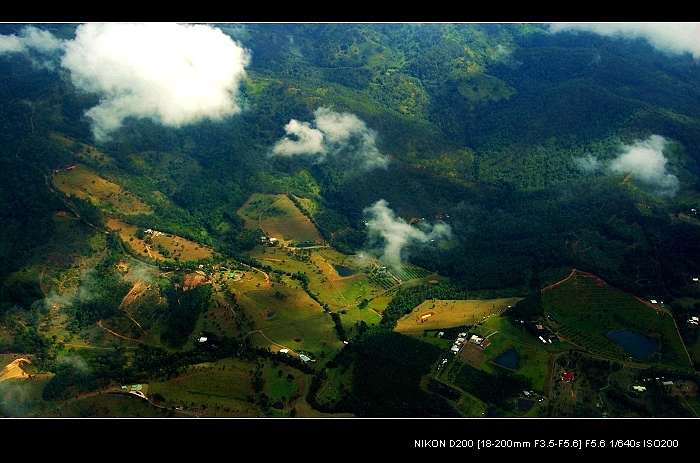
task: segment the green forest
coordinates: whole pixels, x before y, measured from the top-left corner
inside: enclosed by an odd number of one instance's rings
[[[608,417],[698,417],[700,399],[689,393],[682,399],[656,390],[650,399],[627,391],[653,372],[698,386],[697,324],[687,324],[700,313],[700,72],[696,54],[661,51],[645,38],[555,29],[536,23],[210,23],[191,28],[191,44],[211,33],[211,50],[227,52],[195,70],[211,53],[200,50],[170,74],[168,60],[190,53],[187,47],[171,56],[169,47],[180,42],[153,39],[111,61],[91,47],[90,36],[118,49],[143,33],[135,28],[116,41],[117,25],[0,23],[0,217],[0,369],[18,357],[28,359],[29,379],[0,380],[0,416],[51,416],[57,404],[126,384],[152,383],[150,398],[163,406],[148,413],[177,414],[169,382],[205,367],[241,376],[247,392],[219,392],[246,399],[189,407],[222,416],[466,417],[495,416],[598,417],[601,412],[581,403],[566,412],[543,400],[530,415],[518,409],[517,398],[524,390],[548,397],[556,369],[575,363],[582,378],[594,378],[597,371],[627,372],[609,396]],[[587,331],[596,314],[549,321],[547,316],[565,308],[543,300],[545,289],[565,279],[575,269],[646,303],[671,320],[628,325],[659,341],[660,349],[646,360],[592,354],[594,341],[543,346],[522,326],[535,320],[563,333]],[[397,333],[396,324],[426,301],[494,300],[509,297],[521,299],[493,321],[427,328],[421,337]],[[495,350],[531,342],[538,350],[518,346],[521,361],[539,365],[514,371],[450,357],[450,370],[437,376],[436,367],[460,332],[484,334],[487,327],[511,338],[489,337]],[[316,243],[296,243],[288,206],[250,203],[258,195],[289,202],[320,235]],[[185,90],[209,102],[221,96],[201,89],[216,80],[219,66],[227,68],[229,104],[209,108]],[[89,404],[63,415],[110,416],[107,405]],[[33,399],[11,400],[22,380],[33,388]],[[333,264],[353,266],[355,278],[326,273]],[[296,357],[278,354],[287,337],[299,345]],[[306,377],[304,393],[280,392],[286,386]],[[628,315],[596,316],[619,329]],[[359,256],[375,258],[376,268],[348,262]],[[609,311],[609,295],[593,295],[607,302],[586,307]],[[558,302],[585,312],[566,294]],[[163,23],[160,36],[180,31]],[[210,252],[204,257],[187,257],[188,250]],[[320,320],[314,332],[301,321]],[[171,95],[153,85],[166,80]],[[156,230],[174,242],[157,242]],[[198,273],[210,284],[191,283]],[[264,242],[268,233],[284,244]]]

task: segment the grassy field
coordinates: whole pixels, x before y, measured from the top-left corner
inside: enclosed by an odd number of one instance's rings
[[[513,305],[523,298],[502,298],[487,300],[426,300],[418,306],[410,313],[400,318],[394,330],[402,334],[421,337],[426,330],[438,328],[449,328],[476,324],[497,315],[506,309],[509,305]],[[425,318],[420,317],[425,314]]]
[[[255,393],[252,383],[252,378],[256,367],[249,362],[238,359],[225,359],[220,361],[190,366],[188,371],[181,375],[167,381],[153,381],[149,384],[148,393],[151,398],[157,395],[167,398],[161,405],[167,408],[182,408],[200,416],[228,416],[251,417],[259,415],[259,411],[255,404]]]
[[[196,261],[210,258],[213,253],[212,249],[181,237],[156,230],[143,234],[143,238],[139,238],[139,227],[116,218],[109,218],[106,226],[119,235],[121,239],[131,247],[134,252],[155,261],[172,261],[176,259],[180,261]]]
[[[81,164],[77,164],[74,169],[68,170],[64,169],[54,173],[51,184],[68,195],[74,195],[80,198],[90,200],[107,213],[130,215],[135,214],[148,214],[153,212],[151,208],[134,195],[117,184],[102,178]]]
[[[550,287],[543,290],[543,299],[544,311],[553,317],[555,328],[566,339],[595,353],[622,361],[628,359],[628,355],[605,337],[606,333],[615,330],[631,330],[658,340],[663,355],[659,362],[671,367],[692,368],[692,362],[681,339],[672,316],[668,310],[660,304],[642,300],[634,296],[615,289],[593,275],[574,270],[569,277]]]
[[[308,355],[320,369],[345,347],[331,313],[338,314],[345,336],[352,340],[360,324],[379,325],[384,310],[398,290],[416,284],[440,284],[447,280],[411,264],[377,273],[380,263],[341,253],[327,247],[309,219],[285,195],[253,195],[239,211],[247,226],[279,239],[277,245],[261,242],[250,254],[265,267],[258,269],[236,262],[211,263],[213,250],[180,237],[157,233],[142,234],[136,226],[113,216],[106,224],[139,254],[154,263],[176,257],[181,261],[207,261],[201,270],[183,273],[184,285],[213,284],[215,298],[209,310],[201,317],[186,347],[193,347],[200,332],[245,338],[252,346],[277,352],[285,348],[290,356]],[[535,392],[547,396],[557,387],[555,413],[570,414],[576,402],[564,402],[555,359],[571,350],[586,349],[609,359],[620,353],[603,337],[607,331],[625,326],[661,340],[666,365],[687,367],[687,358],[672,319],[665,309],[616,290],[587,274],[575,273],[542,292],[545,314],[553,314],[561,340],[555,344],[543,343],[523,325],[501,315],[521,297],[480,300],[425,300],[398,321],[395,331],[444,348],[448,367],[434,370],[430,378],[451,385],[450,364],[468,364],[496,377],[506,369],[494,360],[509,350],[517,351],[518,367],[506,373],[526,378]],[[310,417],[323,416],[305,401],[312,377],[273,358],[252,362],[235,357],[191,366],[177,377],[145,383],[144,391],[155,404],[136,397],[101,393],[68,401],[62,409],[47,407],[39,400],[41,387],[49,378],[33,377],[27,391],[33,391],[16,404],[27,414],[51,416],[189,416],[218,417],[291,416]],[[64,329],[67,321],[57,306],[42,329],[64,343],[63,356],[77,349],[110,349],[118,346],[133,349],[138,341],[160,346],[157,331],[152,323],[162,299],[156,283],[175,277],[160,272],[156,266],[125,259],[119,270],[134,286],[122,303],[123,315],[105,320],[76,336]],[[60,254],[50,256],[51,265],[35,265],[29,274],[13,276],[18,279],[41,277],[45,291],[68,294],[78,288],[82,275],[80,267],[88,263],[85,248],[104,249],[105,234],[96,234],[82,241],[69,238],[78,234],[76,218],[67,213],[55,217],[66,243]],[[127,203],[112,198],[125,193],[77,168],[55,174],[63,186],[94,200],[106,211]],[[328,377],[317,397],[322,403],[337,400],[351,383],[352,369],[327,369]],[[466,343],[455,357],[450,352],[453,339],[436,337],[436,332],[459,327],[489,341],[480,346]],[[466,390],[453,405],[466,416],[483,416],[489,406]],[[635,376],[629,369],[610,377],[624,386]],[[690,395],[684,398],[692,408],[698,406],[698,398]],[[0,388],[18,388],[16,381],[3,381]],[[310,242],[320,246],[296,248],[292,245]],[[298,277],[304,274],[306,285]]]
[[[238,214],[244,219],[246,228],[253,229],[261,229],[268,237],[276,238],[282,246],[291,246],[308,243],[323,244],[324,240],[309,218],[304,215],[286,195],[271,195],[255,194],[239,209]]]

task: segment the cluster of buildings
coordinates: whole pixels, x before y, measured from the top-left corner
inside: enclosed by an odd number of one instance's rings
[[[482,347],[485,345],[486,339],[477,335],[473,334],[467,339],[467,332],[462,332],[458,334],[458,335],[450,349],[450,352],[455,355],[461,350],[464,344],[468,342],[477,346]],[[444,336],[444,332],[439,332],[438,337]]]

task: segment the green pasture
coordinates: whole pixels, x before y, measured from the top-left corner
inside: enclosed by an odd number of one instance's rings
[[[7,380],[0,382],[0,417],[25,417],[48,416],[58,416],[59,411],[53,409],[50,404],[42,401],[42,391],[50,379],[47,377],[42,378],[34,377],[35,378]],[[3,355],[4,360],[0,367],[3,367],[12,361],[12,357]]]
[[[368,302],[367,308],[374,311],[379,314],[382,314],[389,304],[393,298],[392,296],[388,295],[382,295],[373,299]]]
[[[238,210],[238,214],[245,220],[245,227],[253,229],[261,228],[268,236],[277,238],[283,245],[294,245],[307,242],[316,243],[324,242],[323,238],[309,218],[303,214],[295,204],[285,195],[275,195],[253,194],[245,204]]]
[[[69,399],[58,406],[43,413],[39,416],[44,418],[53,417],[88,418],[112,418],[116,417],[137,418],[166,418],[179,416],[172,409],[159,407],[138,396],[120,393],[116,394],[104,392],[100,394]]]
[[[294,355],[303,351],[312,354],[318,365],[323,365],[344,346],[338,337],[335,325],[329,314],[321,313],[314,316],[274,325],[251,332],[248,337],[254,346],[271,349],[277,351],[281,348],[289,348]]]
[[[62,170],[54,174],[52,181],[53,185],[67,195],[74,195],[83,199],[88,199],[101,208],[111,213],[128,215],[133,214],[149,214],[154,212],[151,208],[133,194],[120,186],[99,176],[82,164],[78,164],[73,170]]]
[[[227,358],[214,362],[194,365],[181,375],[166,381],[156,381],[149,383],[148,394],[152,399],[156,394],[164,398],[162,405],[167,408],[175,408],[182,407],[187,410],[198,410],[207,409],[220,416],[252,417],[260,415],[259,410],[255,403],[255,393],[252,380],[256,367],[251,363],[241,359],[233,358]]]
[[[300,386],[297,378],[304,375],[299,370],[289,367],[282,363],[278,363],[266,362],[263,369],[263,377],[266,381],[265,386],[266,394],[273,400],[280,400],[286,402],[292,399],[300,393]]]
[[[457,410],[464,416],[469,417],[480,417],[486,414],[486,413],[490,405],[467,393],[462,393],[460,398],[454,405]]]
[[[681,397],[681,401],[687,408],[693,412],[696,417],[700,417],[700,397]]]
[[[518,354],[518,368],[514,373],[526,377],[531,381],[533,389],[541,392],[545,392],[549,379],[548,375],[551,356],[560,346],[552,344],[542,344],[538,338],[529,333],[521,327],[513,325],[507,317],[490,317],[474,329],[474,333],[482,337],[487,337],[491,344],[481,349],[489,360],[483,364],[482,369],[487,372],[494,373],[504,368],[493,363],[496,358],[511,348],[515,348]]]
[[[600,280],[584,274],[574,274],[551,289],[543,292],[543,308],[545,312],[553,315],[558,323],[575,326],[587,332],[599,335],[603,335],[609,331],[620,329],[630,329],[649,334],[657,330],[661,326],[658,312],[643,302],[629,294],[623,292],[604,284]]]
[[[245,221],[246,228],[255,229],[259,229],[259,222],[261,214],[279,198],[274,195],[263,194],[255,192],[237,212]]]
[[[303,290],[277,284],[268,289],[252,290],[242,295],[239,303],[245,308],[246,312],[255,322],[256,327],[261,328],[276,324],[288,322],[318,314],[323,312],[323,308]]]
[[[316,394],[316,399],[321,403],[333,403],[342,399],[343,391],[350,386],[352,379],[352,367],[337,367],[335,368],[330,368],[326,370],[326,377]]]
[[[652,306],[631,295],[611,287],[593,276],[580,272],[573,272],[568,278],[543,293],[542,299],[544,312],[554,317],[555,321],[551,323],[564,338],[595,353],[622,361],[630,359],[623,349],[605,338],[605,334],[614,330],[632,330],[659,340],[662,354],[661,363],[675,367],[692,368],[672,316],[660,305]]]
[[[309,218],[305,216],[289,198],[284,195],[280,195],[277,200],[264,211],[261,216],[261,227],[269,236],[276,237],[281,241],[294,245],[307,242],[316,243],[324,242],[323,238]]]
[[[341,310],[339,313],[342,324],[349,338],[356,333],[356,329],[357,325],[363,322],[368,326],[377,326],[381,321],[381,315],[375,311],[370,309],[367,307],[361,309],[356,307],[346,310]]]
[[[262,271],[249,270],[251,271],[237,272],[231,272],[236,274],[238,278],[234,279],[226,279],[225,284],[226,288],[231,292],[235,294],[243,294],[250,291],[262,288],[267,288],[269,285],[266,280],[265,275]]]
[[[277,417],[303,416],[300,411],[306,409],[304,401],[308,392],[308,388],[311,382],[311,375],[304,374],[297,369],[280,362],[268,361],[263,367],[262,372],[263,388],[271,406],[268,412],[268,416]]]

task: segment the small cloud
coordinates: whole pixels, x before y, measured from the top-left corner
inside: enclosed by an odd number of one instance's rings
[[[436,239],[449,239],[452,233],[449,225],[441,222],[435,225],[423,224],[420,228],[412,225],[395,215],[394,211],[388,207],[386,200],[381,199],[369,207],[363,210],[369,235],[370,245],[374,247],[373,253],[387,265],[400,266],[405,259],[406,247],[411,244],[426,243]]]
[[[288,156],[304,154],[320,155],[325,156],[327,150],[323,145],[324,137],[324,133],[320,130],[311,127],[311,123],[292,120],[284,127],[287,134],[283,139],[277,142],[273,148],[273,153],[276,154]]]
[[[668,162],[662,151],[668,143],[662,136],[653,135],[646,140],[638,141],[631,145],[623,146],[622,153],[608,164],[608,169],[613,173],[632,174],[633,178],[652,190],[655,195],[662,197],[673,197],[679,189],[679,179],[667,169]]]
[[[577,168],[583,172],[588,173],[592,173],[598,171],[600,168],[601,162],[595,157],[589,154],[584,156],[575,158],[573,161]]]
[[[576,158],[572,161],[581,170],[588,173],[602,171],[615,174],[632,175],[632,179],[658,197],[672,197],[678,192],[680,185],[678,178],[668,170],[668,161],[662,152],[668,143],[666,139],[659,135],[653,135],[645,140],[639,140],[629,145],[622,145],[619,154],[613,159],[606,161],[602,161],[592,155]]]
[[[364,122],[354,115],[349,113],[339,113],[323,107],[317,109],[314,113],[315,118],[313,123],[291,120],[285,127],[286,135],[273,146],[272,155],[292,156],[299,155],[314,157],[318,163],[326,162],[330,157],[334,160],[350,160],[361,169],[366,170],[377,168],[386,168],[388,164],[388,157],[379,152],[376,146],[376,132],[366,126]]]

